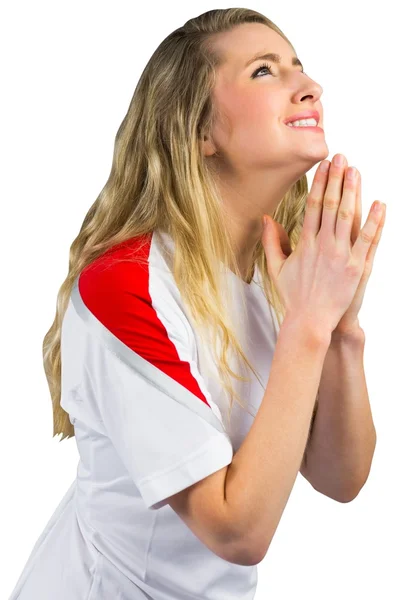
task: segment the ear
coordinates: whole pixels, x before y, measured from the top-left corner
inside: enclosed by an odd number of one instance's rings
[[[200,141],[201,145],[204,156],[211,156],[215,154],[216,153],[216,149],[213,143],[209,137],[205,135],[204,135],[202,140]]]

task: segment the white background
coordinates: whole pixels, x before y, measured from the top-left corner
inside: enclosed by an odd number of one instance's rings
[[[78,459],[75,438],[61,442],[52,436],[52,407],[42,363],[42,339],[53,321],[57,293],[68,272],[68,252],[86,213],[108,179],[111,164],[115,134],[127,110],[134,88],[146,63],[163,38],[192,17],[211,9],[231,7],[230,2],[141,3],[113,0],[107,2],[89,1],[47,2],[37,1],[2,4],[0,43],[2,60],[1,127],[1,226],[2,264],[1,325],[3,354],[2,365],[2,429],[0,454],[2,467],[1,528],[2,575],[0,581],[0,598],[8,598],[35,542],[75,476]],[[387,202],[386,223],[360,315],[360,323],[366,334],[364,361],[370,399],[378,440],[370,476],[357,499],[342,505],[320,494],[299,474],[268,553],[258,568],[260,576],[255,600],[282,600],[293,596],[305,600],[394,599],[393,579],[389,574],[393,566],[393,361],[393,201],[393,155],[392,80],[393,66],[392,23],[387,2],[379,0],[365,8],[357,1],[320,3],[304,0],[303,4],[288,2],[250,2],[245,6],[260,11],[276,23],[292,41],[308,75],[320,83],[329,160],[339,151],[362,173],[363,225],[373,200]],[[307,173],[310,186],[316,167]]]

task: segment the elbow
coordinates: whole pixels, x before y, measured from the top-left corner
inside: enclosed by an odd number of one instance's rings
[[[249,566],[254,566],[262,562],[266,554],[266,552],[265,552],[262,554],[255,555],[250,559],[249,564]]]
[[[266,555],[268,550],[268,547],[263,549],[259,549],[256,551],[249,552],[248,563],[249,566],[254,566],[262,562]]]
[[[348,503],[352,501],[357,497],[360,490],[359,490],[356,492],[351,494],[345,495],[339,498],[336,497],[334,498],[333,499],[341,503]]]
[[[367,469],[364,472],[353,485],[352,488],[347,490],[338,501],[343,503],[347,503],[353,501],[359,494],[362,489],[366,483],[368,479],[371,467],[371,462],[370,462]]]
[[[364,480],[360,485],[344,494],[339,499],[335,498],[338,501],[342,503],[348,503],[352,501],[357,497],[361,490],[364,486],[366,482],[366,480]]]
[[[335,493],[331,490],[329,491],[313,486],[316,491],[329,498],[339,503],[348,503],[354,500],[357,496],[361,488],[358,488],[356,492],[353,488],[351,491],[347,490],[340,493],[336,490]]]
[[[249,549],[247,551],[236,548],[226,549],[226,553],[222,557],[228,562],[241,566],[254,566],[260,563],[264,559],[265,554],[256,554],[252,553]]]
[[[352,501],[357,497],[361,490],[364,486],[366,482],[367,478],[364,478],[361,482],[346,490],[343,490],[341,494],[330,494],[329,497],[338,502],[343,503],[348,503]]]
[[[262,561],[266,554],[267,549],[264,544],[260,544],[257,546],[249,539],[243,539],[237,539],[227,544],[225,552],[223,552],[223,557],[227,561],[240,566],[254,566],[258,564]]]

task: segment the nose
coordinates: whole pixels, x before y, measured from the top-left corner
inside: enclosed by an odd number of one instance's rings
[[[297,99],[299,102],[307,98],[311,99],[313,102],[317,102],[320,98],[323,92],[323,88],[318,83],[310,79],[306,82],[304,82],[296,93]]]

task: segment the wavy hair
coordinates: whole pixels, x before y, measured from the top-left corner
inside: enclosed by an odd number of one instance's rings
[[[190,20],[165,38],[151,56],[137,84],[127,112],[116,134],[112,166],[108,180],[87,213],[78,234],[70,246],[68,273],[58,292],[55,318],[43,341],[43,363],[53,406],[53,436],[61,434],[61,440],[75,435],[68,413],[61,407],[61,326],[74,282],[84,268],[112,246],[132,237],[144,236],[159,228],[168,233],[174,241],[173,276],[195,327],[205,337],[210,332],[221,336],[221,353],[219,358],[214,344],[220,379],[230,396],[230,412],[235,398],[246,409],[230,383],[230,375],[240,381],[248,380],[232,370],[227,359],[227,351],[232,348],[258,378],[256,371],[247,358],[232,328],[232,320],[224,303],[225,281],[221,276],[221,264],[226,265],[241,278],[235,257],[231,237],[224,225],[222,199],[202,151],[201,142],[204,133],[210,132],[217,114],[211,95],[215,81],[215,68],[223,62],[224,56],[212,46],[213,36],[245,23],[261,23],[273,29],[293,47],[279,28],[269,19],[256,11],[242,8],[210,10]],[[307,179],[305,173],[285,194],[271,217],[286,229],[293,251],[300,237],[308,190]],[[256,267],[260,272],[263,293],[274,310],[279,326],[284,319],[284,308],[279,294],[269,275],[263,246],[260,240],[256,245],[247,281],[251,280]]]

